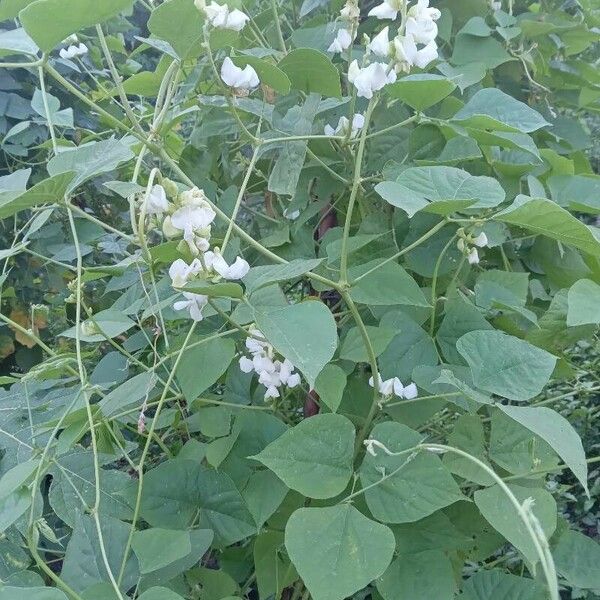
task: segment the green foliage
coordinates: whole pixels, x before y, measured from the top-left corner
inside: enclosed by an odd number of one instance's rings
[[[589,125],[600,111],[600,14],[595,2],[489,0],[346,3],[320,0],[205,3],[200,0],[0,0],[0,219],[0,358],[0,600],[595,600],[600,589],[600,547],[597,540],[597,375],[600,316],[600,177]]]

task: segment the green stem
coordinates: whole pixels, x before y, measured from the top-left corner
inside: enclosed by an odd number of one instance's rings
[[[454,234],[445,245],[437,259],[435,264],[432,281],[431,290],[431,306],[432,304],[430,319],[430,326],[429,330],[430,336],[433,336],[435,328],[436,313],[437,307],[437,285],[440,267],[446,253],[451,246],[455,241],[458,234]]]
[[[38,70],[38,74],[40,82],[40,86],[42,97],[44,109],[46,116],[49,131],[51,138],[53,149],[54,154],[56,155],[58,148],[56,136],[51,116],[48,100],[45,82],[44,71],[43,67],[39,65]]]
[[[285,54],[287,54],[287,50],[281,27],[281,25],[278,11],[277,0],[271,0],[271,8],[276,28],[278,40],[281,51]]]

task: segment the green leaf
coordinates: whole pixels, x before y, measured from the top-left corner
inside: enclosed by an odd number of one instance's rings
[[[338,71],[329,58],[323,53],[317,50],[308,48],[299,48],[289,52],[279,63],[278,67],[287,75],[293,88],[308,93],[316,93],[326,97],[341,97],[340,77]]]
[[[430,201],[469,200],[475,202],[468,208],[488,208],[496,206],[504,201],[506,194],[496,179],[485,176],[474,176],[461,169],[445,166],[430,166],[409,168],[402,172],[396,181],[400,184]]]
[[[48,52],[70,35],[88,27],[101,23],[115,16],[123,11],[131,8],[134,0],[103,0],[99,3],[95,0],[37,0],[20,11],[19,18],[22,25],[43,52]]]
[[[573,586],[584,589],[600,589],[600,545],[589,537],[579,532],[570,530],[563,533],[559,538],[553,553],[557,571]]]
[[[262,84],[266,84],[277,92],[283,95],[289,93],[291,85],[290,79],[280,68],[263,59],[253,56],[245,54],[239,54],[231,58],[235,65],[242,68],[249,64],[254,68]]]
[[[253,555],[256,572],[256,577],[260,598],[267,598],[278,595],[284,588],[291,585],[298,577],[296,570],[284,552],[284,534],[278,531],[265,531],[258,535],[254,544]]]
[[[534,233],[543,235],[558,241],[575,247],[596,257],[600,257],[600,243],[586,225],[554,202],[550,200],[519,195],[512,205],[494,216],[496,220],[524,228]]]
[[[176,378],[187,401],[192,402],[197,398],[207,389],[219,380],[222,375],[226,372],[235,355],[235,344],[232,339],[218,338],[209,343],[201,344],[185,350],[177,367]],[[198,369],[200,364],[202,368]]]
[[[23,600],[23,594],[25,593],[27,600],[67,600],[67,596],[61,591],[55,588],[41,587],[27,587],[26,590],[22,587],[1,586],[0,589],[0,600]]]
[[[386,86],[385,90],[387,94],[394,98],[398,98],[416,110],[421,111],[436,104],[445,98],[455,90],[457,84],[443,76],[432,74],[415,74],[404,77],[393,84]]]
[[[253,267],[246,276],[243,281],[249,294],[265,286],[270,284],[298,278],[315,269],[323,262],[323,259],[296,259],[284,264]]]
[[[425,197],[403,185],[394,181],[385,181],[376,185],[374,189],[388,203],[401,209],[411,218],[418,212],[426,208],[429,204]]]
[[[587,324],[600,324],[600,286],[587,278],[576,282],[568,291],[568,301],[567,326],[575,326]]]
[[[337,327],[334,319],[330,311],[324,303],[312,300],[308,300],[302,303],[280,307],[255,307],[255,314],[256,325],[266,338],[280,354],[291,361],[305,376],[312,389],[317,376],[334,355],[337,345]]]
[[[466,581],[462,591],[461,600],[543,600],[547,598],[545,590],[535,581],[496,570],[481,570]]]
[[[200,53],[203,34],[204,19],[201,12],[194,6],[194,0],[168,0],[157,7],[153,10],[148,21],[148,29],[156,37],[169,43],[177,53],[182,60],[193,54],[196,55]]]
[[[589,495],[587,483],[588,471],[586,458],[581,439],[573,427],[562,415],[547,407],[502,406],[498,406],[505,414],[537,435],[549,444],[571,470]]]
[[[392,261],[387,263],[361,278],[359,282],[352,283],[350,294],[355,302],[370,305],[389,306],[400,305],[430,307],[428,302],[415,280],[397,263]],[[351,282],[366,273],[381,263],[381,258],[359,266],[348,269]]]
[[[486,489],[478,490],[474,493],[474,500],[481,513],[490,524],[501,534],[518,550],[523,554],[530,563],[535,564],[539,559],[533,540],[521,518],[515,512],[515,508],[511,501],[506,494],[497,484]],[[555,501],[551,494],[542,488],[531,488],[514,485],[509,485],[510,490],[521,504],[531,497],[534,501],[532,509],[548,539],[550,538],[556,527],[557,510]]]
[[[493,69],[509,61],[514,60],[501,43],[494,38],[490,37],[481,37],[461,34],[456,36],[456,38],[451,59],[452,63],[461,66],[470,66],[475,60],[477,65],[482,64],[488,69]]]
[[[545,351],[515,337],[494,330],[492,331],[472,331],[462,336],[456,343],[457,350],[470,366],[475,386],[485,391],[516,401],[525,401],[539,394],[550,379],[556,363],[556,357]]]
[[[90,515],[80,514],[77,519],[73,532],[66,549],[61,576],[64,581],[77,592],[82,592],[94,585],[109,581],[109,577],[103,555],[101,551],[98,533],[94,519]],[[130,525],[111,517],[100,516],[100,527],[105,547],[107,563],[113,573],[119,573],[130,531]],[[137,582],[139,575],[137,560],[134,555],[130,555],[127,561],[121,586],[123,592],[129,589]]]
[[[103,341],[107,338],[111,339],[118,336],[132,328],[136,324],[128,316],[116,310],[111,309],[107,309],[96,314],[80,325],[80,333],[79,337],[81,341],[90,343]],[[77,331],[76,326],[71,328],[59,334],[60,336],[75,339]]]
[[[341,403],[344,391],[347,381],[347,377],[345,371],[340,367],[332,363],[327,364],[317,378],[315,384],[315,392],[318,394],[320,402],[324,403],[334,414],[338,409]]]
[[[461,499],[462,495],[456,482],[437,456],[427,453],[420,453],[413,457],[410,453],[399,456],[388,456],[384,451],[379,451],[376,456],[366,453],[360,471],[360,477],[363,488],[374,486],[364,492],[369,509],[376,519],[389,523],[401,523],[417,521]],[[424,436],[397,422],[388,421],[375,426],[369,437],[381,442],[392,452],[406,451],[422,442]],[[382,480],[383,470],[388,478]]]
[[[368,362],[369,358],[362,335],[361,331],[357,326],[349,330],[341,345],[340,352],[340,358],[354,362]],[[397,330],[388,327],[366,326],[367,332],[376,357],[384,352],[397,333]]]
[[[289,487],[309,497],[320,499],[334,497],[345,489],[352,475],[352,467],[355,433],[353,424],[344,416],[333,414],[320,414],[304,420],[294,427],[288,430],[253,458],[259,461],[269,468]]]
[[[151,371],[146,371],[129,379],[106,395],[99,403],[100,410],[105,417],[111,417],[133,406],[142,404],[144,398],[150,395],[153,390],[157,380],[155,374]]]
[[[395,546],[394,536],[390,529],[384,525],[371,521],[350,504],[346,503],[337,506],[321,508],[302,508],[293,513],[286,526],[285,535],[285,544],[289,555],[314,600],[343,600],[366,586],[372,581],[382,575],[391,562]]]
[[[183,597],[176,593],[170,589],[162,587],[152,587],[144,592],[139,596],[138,600],[184,600]]]
[[[27,54],[33,57],[37,55],[39,49],[35,43],[27,34],[23,28],[17,28],[0,33],[0,55]],[[6,0],[0,7],[0,14],[6,5]]]
[[[600,177],[589,175],[555,175],[548,178],[547,183],[553,200],[562,207],[595,215],[599,214],[600,210]]]
[[[452,564],[444,552],[437,550],[401,555],[391,564],[383,575],[377,582],[377,589],[385,600],[397,600],[402,597],[412,600],[454,600],[456,586]]]
[[[188,531],[151,528],[135,532],[132,539],[132,548],[138,559],[141,573],[145,574],[162,568],[188,555],[191,551],[190,533]]]
[[[188,283],[182,288],[176,288],[186,292],[204,295],[215,298],[225,297],[226,298],[234,298],[239,299],[243,297],[244,292],[242,287],[238,284],[230,282],[223,282],[214,284],[207,282],[202,282],[198,281]]]
[[[529,286],[529,273],[514,272],[495,270],[490,270],[484,272],[479,276],[475,285],[475,297],[477,305],[488,310],[493,308],[498,302],[508,306],[519,307],[524,307],[527,301]]]
[[[113,138],[97,142],[92,142],[63,151],[51,158],[47,165],[48,173],[52,176],[64,173],[75,172],[76,176],[67,189],[67,193],[71,192],[83,183],[94,176],[114,170],[124,162],[129,161],[134,155],[129,146],[124,141]]]
[[[550,125],[538,112],[495,87],[490,87],[478,91],[460,111],[454,115],[453,121],[476,128],[503,131],[512,131],[529,133]]]
[[[67,190],[69,185],[75,176],[75,172],[66,172],[44,180],[32,187],[24,193],[13,198],[7,198],[5,199],[0,196],[0,218],[3,219],[11,216],[22,210],[28,209],[41,204],[52,202],[61,203]]]
[[[0,533],[3,533],[27,511],[31,504],[31,491],[25,487],[21,487],[7,495],[0,498]]]

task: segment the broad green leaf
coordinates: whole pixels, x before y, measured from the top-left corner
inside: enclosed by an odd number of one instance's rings
[[[25,54],[32,56],[37,55],[39,49],[33,40],[29,36],[23,28],[18,28],[0,33],[0,55]],[[0,15],[6,5],[6,1],[0,7]]]
[[[292,561],[314,600],[343,600],[358,591],[383,574],[391,562],[395,546],[394,536],[389,528],[366,517],[348,502],[333,507],[315,508],[300,508],[289,518],[285,532],[285,545]]]
[[[152,587],[141,594],[138,598],[138,600],[184,600],[183,597],[176,593],[170,589],[163,587]]]
[[[308,48],[298,48],[291,51],[279,62],[278,66],[288,77],[293,88],[308,93],[316,93],[326,97],[341,97],[341,90],[339,72],[328,57],[320,51]]]
[[[516,401],[525,401],[539,394],[548,382],[553,372],[557,358],[551,354],[524,341],[495,330],[490,331],[473,331],[465,334],[456,343],[457,350],[470,366],[475,386],[485,391]]]
[[[416,521],[461,499],[462,495],[456,482],[437,456],[422,452],[413,457],[410,452],[400,456],[389,456],[380,449],[376,456],[366,453],[360,471],[360,477],[363,488],[374,486],[365,491],[365,497],[369,509],[376,519],[389,523],[402,523]],[[376,425],[369,437],[380,441],[392,452],[406,451],[422,442],[423,436],[402,424],[390,421]],[[383,480],[383,469],[387,477]]]
[[[337,346],[337,327],[334,319],[329,309],[321,302],[310,300],[301,303],[282,307],[267,307],[263,306],[255,308],[255,318],[257,327],[278,352],[291,361],[303,374],[312,388],[318,375],[326,364],[332,359]]]
[[[547,407],[535,407],[502,405],[498,407],[508,416],[528,429],[548,443],[575,475],[588,494],[587,478],[588,471],[585,453],[580,437],[571,424],[559,413]]]
[[[555,175],[548,178],[547,183],[553,200],[562,207],[587,213],[597,215],[600,211],[600,177],[596,175],[594,176],[572,175]]]
[[[250,476],[246,485],[241,491],[243,497],[259,529],[263,526],[268,519],[275,513],[282,503],[290,489],[270,470],[265,469],[254,471]]]
[[[591,280],[583,279],[576,282],[568,291],[568,301],[567,326],[575,326],[589,324],[600,325],[600,286]]]
[[[428,206],[429,202],[422,195],[395,181],[384,181],[376,185],[374,189],[382,198],[390,204],[399,208],[405,212],[410,219],[415,214]]]
[[[85,508],[82,501],[89,505],[94,505],[96,489],[96,482],[93,453],[89,451],[74,451],[57,459],[48,471],[52,476],[52,481],[48,495],[48,500],[53,510],[59,518],[71,527],[75,527],[78,517]],[[103,515],[125,520],[130,519],[132,515],[132,511],[125,500],[117,494],[125,488],[130,481],[130,477],[124,472],[114,469],[108,469],[100,468],[100,497]]]
[[[481,570],[467,580],[463,587],[461,600],[545,600],[547,596],[543,587],[533,580],[505,573],[499,570]]]
[[[141,531],[135,531],[132,540],[132,548],[138,559],[141,573],[145,574],[162,568],[188,555],[191,551],[190,532],[183,530],[173,530],[157,528],[152,528]]]
[[[401,555],[393,561],[381,578],[377,580],[377,590],[385,600],[397,600],[403,598],[414,600],[454,600],[456,584],[452,564],[444,552],[437,550]]]
[[[342,368],[332,363],[327,364],[317,378],[315,384],[315,391],[318,395],[321,402],[325,404],[331,411],[335,413],[340,405],[347,382],[347,378],[346,374]]]
[[[334,414],[320,414],[304,420],[294,427],[288,430],[253,458],[259,461],[269,468],[289,487],[309,497],[316,498],[329,498],[337,495],[345,489],[352,475],[352,465],[355,435],[354,426],[346,417]]]
[[[243,280],[246,287],[247,292],[251,293],[262,287],[270,284],[298,278],[315,269],[322,263],[322,259],[297,259],[285,264],[253,267]]]
[[[349,268],[350,281],[362,276],[361,280],[352,284],[350,294],[355,302],[368,305],[381,306],[406,305],[411,306],[428,307],[429,303],[416,282],[398,263],[391,261],[378,268],[378,266],[382,261],[378,259],[362,265]],[[375,271],[369,272],[376,267]]]
[[[453,116],[453,121],[481,129],[485,129],[501,131],[512,131],[529,133],[537,130],[549,124],[538,112],[495,87],[479,90],[459,112]]]
[[[243,297],[243,288],[238,284],[231,282],[224,282],[213,284],[206,282],[191,282],[187,284],[182,288],[176,288],[186,292],[190,292],[195,294],[199,294],[217,298],[222,297],[239,299]]]
[[[95,0],[37,0],[20,11],[19,18],[26,31],[37,44],[42,51],[48,52],[70,35],[86,28],[103,22],[123,11],[131,8],[134,0],[103,0],[99,3]]]
[[[25,594],[28,600],[67,600],[67,596],[61,591],[55,588],[43,587],[28,587],[25,589],[21,587],[2,586],[0,589],[0,600],[23,600],[24,594]]]
[[[518,550],[523,554],[530,563],[535,564],[539,559],[533,540],[525,525],[516,512],[514,506],[508,496],[497,484],[491,487],[476,491],[474,495],[475,503],[486,520]],[[509,485],[510,490],[521,504],[529,498],[535,500],[531,510],[537,518],[547,538],[551,537],[556,527],[557,512],[556,503],[550,493],[542,488],[531,488],[514,485]]]
[[[290,80],[286,74],[278,67],[263,59],[253,56],[245,54],[240,54],[233,57],[233,62],[238,66],[242,68],[249,64],[253,67],[259,77],[261,83],[267,85],[272,88],[277,92],[284,95],[289,93],[291,85]]]
[[[455,82],[462,92],[469,87],[481,81],[486,76],[486,65],[481,62],[472,62],[468,61],[456,66],[450,65],[449,63],[443,62],[436,65],[436,68],[448,78]]]
[[[340,358],[344,360],[349,360],[355,362],[368,362],[369,358],[362,335],[361,331],[357,326],[349,330],[340,347]],[[383,353],[397,333],[397,330],[389,327],[366,326],[367,333],[376,357]]]
[[[524,307],[527,301],[529,286],[529,273],[514,272],[495,270],[490,270],[482,273],[477,279],[475,286],[475,301],[477,305],[488,310],[493,308],[496,303],[500,303],[510,306],[517,306]]]
[[[494,38],[490,37],[481,37],[469,35],[457,35],[455,41],[453,52],[451,59],[453,64],[469,67],[474,63],[478,65],[482,64],[488,69],[493,69],[509,61],[514,60],[501,43]]]
[[[489,456],[492,461],[510,473],[525,477],[532,471],[545,470],[550,471],[559,464],[559,459],[548,443],[499,409],[491,410],[491,429],[489,441]]]
[[[176,378],[187,401],[192,402],[219,379],[227,370],[235,355],[235,344],[232,339],[220,338],[207,343],[198,345],[184,351],[183,355],[177,367]]]
[[[440,166],[432,166],[430,167],[417,167],[409,168],[402,172],[396,181],[400,184],[431,201],[468,200],[475,201],[469,208],[488,208],[496,206],[504,201],[506,194],[496,179],[485,176],[474,176],[463,170],[454,167]]]
[[[52,176],[64,173],[75,172],[76,176],[67,189],[67,194],[94,176],[114,170],[122,163],[130,160],[134,155],[129,146],[122,140],[111,138],[103,141],[88,143],[75,148],[64,150],[50,159],[47,165],[48,173]],[[37,0],[42,3],[48,0]]]
[[[0,533],[3,533],[25,513],[29,508],[31,504],[31,491],[24,487],[20,488],[0,498]]]
[[[77,592],[82,592],[93,585],[109,581],[109,577],[101,548],[96,524],[93,517],[85,514],[79,514],[73,532],[66,549],[61,576],[64,581]],[[119,573],[130,531],[130,525],[112,517],[100,516],[100,527],[108,565],[113,573]],[[123,592],[127,590],[137,582],[139,575],[137,559],[131,554],[126,562],[121,588]]]
[[[157,381],[155,374],[151,371],[146,371],[129,379],[113,390],[100,401],[99,406],[102,413],[105,417],[111,417],[132,407],[138,405],[141,407],[144,398],[150,395],[154,388]]]
[[[258,535],[254,544],[253,555],[260,598],[268,598],[278,594],[286,587],[291,585],[298,577],[296,570],[284,552],[284,534],[278,531],[271,531],[267,530]]]
[[[148,472],[145,478],[141,508],[142,517],[152,526],[170,529],[188,529],[195,520],[200,527],[214,530],[216,539],[225,544],[232,544],[256,533],[256,527],[242,497],[229,476],[224,473],[210,469],[190,460],[175,459],[165,462]],[[134,485],[128,495],[134,497],[137,485]]]
[[[454,91],[456,84],[451,80],[439,75],[429,74],[415,74],[404,77],[393,84],[386,86],[385,90],[387,94],[394,98],[398,98],[416,110],[421,111],[438,103]]]
[[[559,573],[573,586],[584,589],[600,589],[600,545],[594,540],[580,532],[570,530],[563,533],[559,538],[553,552],[556,567]]]
[[[168,0],[157,7],[152,12],[148,22],[148,28],[154,36],[169,43],[177,53],[181,59],[186,59],[190,54],[200,54],[203,32],[204,19],[201,12],[194,6],[194,0]]]
[[[0,480],[0,498],[4,497],[12,493],[28,483],[37,469],[39,463],[35,460],[28,460],[17,465],[5,473]]]
[[[600,242],[595,237],[590,229],[582,222],[552,201],[540,198],[532,198],[519,194],[512,205],[494,216],[496,220],[521,227],[534,233],[546,236],[565,244],[573,246],[596,257],[600,256]]]
[[[40,204],[51,203],[60,203],[64,200],[64,196],[71,182],[75,176],[75,172],[66,172],[51,177],[38,183],[22,194],[12,198],[3,199],[0,195],[0,218],[4,219],[13,215],[22,210],[28,209]]]

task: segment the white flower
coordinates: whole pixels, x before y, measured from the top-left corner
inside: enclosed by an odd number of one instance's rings
[[[301,378],[299,374],[295,373],[291,375],[290,376],[287,381],[287,387],[292,388],[297,387],[301,382]]]
[[[171,279],[173,287],[183,287],[189,280],[193,276],[201,272],[202,268],[201,262],[196,259],[195,258],[189,266],[183,259],[176,259],[171,265],[168,272]]]
[[[272,398],[276,398],[280,397],[279,391],[278,391],[277,387],[273,386],[269,386],[271,387],[268,387],[265,393],[264,398],[266,400]]]
[[[405,399],[413,399],[417,397],[418,395],[418,390],[416,384],[412,383],[405,387],[404,386],[403,395]]]
[[[383,396],[391,396],[394,392],[394,378],[389,379],[384,381],[379,375],[379,382],[378,389],[379,393]],[[374,378],[372,375],[369,380],[369,385],[374,388]]]
[[[438,34],[438,27],[435,21],[426,19],[416,19],[413,17],[408,17],[406,25],[406,34],[412,36],[415,42],[422,44],[428,44],[433,41],[434,41]]]
[[[390,51],[389,31],[389,27],[387,25],[380,33],[375,36],[367,46],[369,50],[378,56],[385,57],[389,55]]]
[[[256,72],[252,66],[248,64],[243,69],[235,65],[229,57],[226,57],[221,68],[221,77],[224,83],[229,86],[237,89],[246,90],[250,90],[258,86],[260,81]]]
[[[249,16],[237,9],[230,11],[227,4],[220,5],[213,1],[212,1],[210,5],[204,7],[204,11],[210,24],[214,27],[229,29],[237,31],[241,31],[249,19]]]
[[[417,49],[417,46],[412,36],[407,35],[405,36],[397,36],[394,40],[394,46],[397,64],[398,69],[408,72],[413,65],[417,66],[424,69],[429,63],[438,58],[437,45],[434,40],[421,49]]]
[[[441,12],[436,8],[429,8],[429,0],[418,0],[416,5],[410,8],[408,12],[408,16],[414,18],[418,20],[438,20],[441,16]]]
[[[215,211],[207,204],[205,205],[185,205],[177,209],[171,216],[171,222],[172,226],[182,231],[206,229],[213,221],[216,215]]]
[[[300,210],[298,210],[288,211],[287,208],[284,212],[284,214],[285,218],[289,220],[296,220],[300,215]],[[326,134],[329,135],[331,134]]]
[[[238,256],[232,265],[228,264],[219,252],[207,251],[203,256],[206,267],[213,270],[225,279],[232,280],[242,279],[249,271],[250,267],[247,261]]]
[[[404,386],[398,377],[394,377],[387,380],[383,380],[379,376],[379,392],[384,396],[391,396],[392,394],[400,398],[409,399],[416,398],[418,394],[418,390],[415,384],[411,382],[408,386]],[[374,377],[369,378],[369,385],[374,388]]]
[[[350,131],[350,137],[355,137],[357,133],[361,130],[364,125],[364,115],[357,113],[353,116],[352,125],[346,117],[341,117],[335,129],[331,125],[326,125],[324,129],[324,133],[329,136],[340,135],[345,135]]]
[[[169,209],[169,205],[165,190],[161,185],[154,185],[149,194],[146,201],[146,213],[151,215],[155,214],[160,215]]]
[[[264,338],[261,332],[257,328],[253,328],[249,330],[249,337],[247,337],[245,343],[246,347],[252,354],[261,353],[270,345]]]
[[[383,3],[373,8],[369,11],[368,16],[374,16],[379,19],[396,19],[397,15],[401,8],[401,4],[407,0],[384,0]]]
[[[195,321],[200,321],[203,319],[202,310],[208,301],[208,296],[185,292],[182,295],[187,299],[183,301],[178,301],[173,304],[173,307],[175,311],[188,310],[191,318]]]
[[[196,188],[181,193],[179,199],[180,205],[168,219],[163,224],[163,230],[168,237],[175,237],[166,233],[174,229],[183,233],[184,239],[188,245],[192,254],[196,255],[201,251],[205,251],[209,249],[210,226],[216,217],[216,213],[207,201],[203,191]]]
[[[340,29],[337,33],[336,37],[328,48],[328,52],[337,53],[343,52],[349,48],[352,44],[353,39],[350,32],[346,29]]]
[[[372,98],[373,92],[382,89],[386,84],[396,82],[396,74],[393,70],[388,73],[387,66],[383,63],[375,62],[364,68],[360,68],[356,60],[354,60],[349,67],[348,76],[349,81],[356,87],[358,96],[368,99]]]
[[[472,247],[468,253],[467,256],[468,263],[472,265],[478,264],[480,260],[479,257],[478,252],[476,247]]]
[[[488,245],[488,239],[485,233],[481,232],[475,239],[474,237],[473,244],[476,246],[482,248]]]
[[[59,53],[60,57],[64,59],[72,59],[77,57],[82,56],[88,53],[88,49],[86,45],[82,43],[78,45],[71,45],[66,48],[61,49]]]
[[[350,22],[355,22],[359,20],[360,16],[360,10],[358,6],[358,1],[347,0],[344,6],[340,11],[340,15],[343,20]]]
[[[252,360],[245,356],[241,356],[239,360],[239,366],[241,371],[245,373],[250,373],[254,371],[254,365]]]

